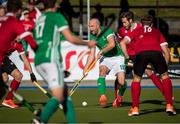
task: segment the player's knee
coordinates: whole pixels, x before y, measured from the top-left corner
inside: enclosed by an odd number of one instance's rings
[[[150,70],[146,69],[145,72],[146,73],[148,77],[149,77],[154,73]]]
[[[134,75],[133,82],[140,82],[141,81],[141,77],[135,74]]]
[[[23,77],[22,73],[18,71],[15,76],[14,79],[20,82],[21,81]]]
[[[61,88],[53,88],[52,91],[52,95],[57,99],[60,101],[64,101],[64,90]]]
[[[166,72],[162,74],[161,75],[161,79],[164,79],[162,80],[169,78],[169,76],[167,72]]]
[[[9,79],[8,74],[7,73],[3,73],[2,76],[4,82],[7,83]]]

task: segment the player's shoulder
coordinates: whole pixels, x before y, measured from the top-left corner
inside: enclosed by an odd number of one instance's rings
[[[143,25],[139,22],[136,23],[137,25],[136,29],[137,28],[141,28],[142,26]]]

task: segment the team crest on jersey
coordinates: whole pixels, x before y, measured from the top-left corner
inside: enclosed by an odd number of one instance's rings
[[[141,35],[140,34],[139,39],[142,39],[143,37],[143,35]]]

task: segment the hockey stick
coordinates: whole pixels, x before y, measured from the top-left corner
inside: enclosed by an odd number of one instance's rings
[[[53,96],[49,93],[42,87],[35,81],[33,82],[40,90],[41,91],[47,96],[50,98]]]
[[[26,101],[28,100],[26,100],[20,95],[14,91],[12,91],[13,94],[15,98],[16,99],[20,102],[23,104],[21,105],[23,105],[31,111],[34,115],[39,116],[41,111],[40,109],[35,109],[31,104]],[[4,83],[4,87],[8,90],[9,87],[5,84]]]
[[[176,73],[168,71],[168,74],[178,76],[180,76],[180,74],[178,73]],[[133,63],[129,62],[128,62],[127,66],[129,66],[133,67]],[[148,65],[146,68],[146,69],[153,70],[153,68],[152,67]]]
[[[41,91],[49,98],[51,98],[53,96],[49,93],[41,86],[35,81],[33,82],[40,90]],[[62,109],[63,109],[63,108],[62,104],[59,104],[59,108]]]
[[[89,71],[93,68],[96,63],[98,59],[95,59],[88,68],[85,73],[80,79],[79,81],[78,79],[77,83],[76,81],[73,87],[70,92],[70,96],[72,96],[75,91],[80,84],[83,79],[88,75]]]

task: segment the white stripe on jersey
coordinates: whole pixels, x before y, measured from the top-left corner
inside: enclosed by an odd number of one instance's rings
[[[29,35],[31,35],[31,33],[27,31],[27,32],[22,33],[19,38],[22,39]]]

